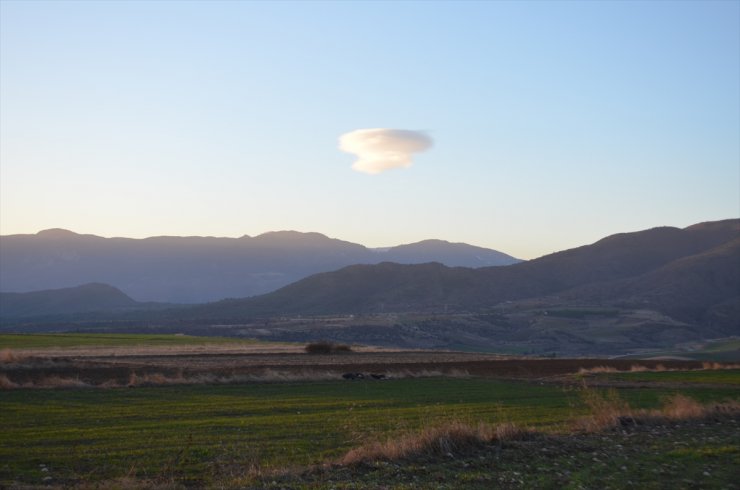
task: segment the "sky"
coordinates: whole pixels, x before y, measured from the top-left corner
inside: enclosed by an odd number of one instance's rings
[[[493,248],[526,259],[590,243],[611,234],[667,225],[684,227],[698,222],[740,217],[740,1],[527,2],[483,1],[332,2],[0,0],[0,235],[60,228],[103,236],[147,237],[160,235],[251,236],[274,230],[314,231],[375,248],[435,238]]]

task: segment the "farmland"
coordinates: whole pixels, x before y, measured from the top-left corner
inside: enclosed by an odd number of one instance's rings
[[[79,333],[65,333],[59,334],[50,333],[46,334],[0,334],[0,347],[15,349],[27,349],[57,347],[78,347],[101,346],[116,347],[139,346],[180,346],[226,344],[237,345],[255,343],[251,340],[222,337],[197,337],[185,335],[157,334]]]
[[[192,352],[139,353],[140,344],[118,345],[115,356],[103,356],[94,348],[86,352],[71,346],[67,357],[57,357],[58,347],[47,347],[55,356],[20,357],[0,365],[8,389],[0,391],[0,487],[13,484],[82,486],[114,481],[121,485],[307,488],[348,488],[356,481],[360,488],[377,488],[381,482],[397,488],[487,488],[493,480],[506,487],[586,485],[599,475],[599,462],[604,462],[615,444],[625,448],[620,460],[626,469],[615,485],[627,486],[629,479],[647,484],[654,475],[642,466],[665,465],[667,482],[693,481],[707,471],[711,481],[731,488],[734,483],[727,471],[738,460],[737,418],[729,417],[702,424],[630,429],[630,434],[568,436],[575,421],[593,412],[587,399],[602,389],[584,388],[584,384],[615,385],[614,396],[634,409],[657,407],[678,392],[704,403],[738,398],[739,370],[685,371],[702,365],[663,362],[664,368],[684,368],[680,371],[628,372],[630,361],[612,362],[623,371],[578,376],[579,366],[596,366],[606,360],[531,360],[449,352],[356,352],[344,355],[314,356],[299,352],[250,353]],[[354,448],[450,423],[512,424],[534,430],[539,436],[530,441],[511,442],[504,449],[484,445],[475,451],[442,458],[373,463],[359,467],[325,466]],[[391,379],[346,381],[340,376],[343,371],[388,373]],[[131,383],[131,372],[147,382]],[[525,473],[530,464],[542,471]],[[553,453],[531,452],[533,446]],[[56,378],[57,386],[40,382]]]

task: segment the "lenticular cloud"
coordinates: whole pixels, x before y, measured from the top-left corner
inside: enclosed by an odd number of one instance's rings
[[[360,129],[343,134],[339,140],[339,147],[342,151],[357,155],[358,159],[352,166],[355,171],[371,174],[377,174],[394,168],[409,167],[412,163],[412,154],[424,151],[432,146],[432,139],[422,132],[408,130],[376,128],[378,129]]]

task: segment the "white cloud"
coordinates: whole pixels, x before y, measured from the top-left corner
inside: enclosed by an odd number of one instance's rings
[[[411,166],[412,162],[412,154],[424,151],[432,146],[433,142],[431,138],[422,132],[408,130],[376,128],[378,129],[360,129],[343,134],[339,140],[339,147],[342,151],[358,155],[358,160],[351,166],[354,170],[370,174],[377,174],[390,169]]]

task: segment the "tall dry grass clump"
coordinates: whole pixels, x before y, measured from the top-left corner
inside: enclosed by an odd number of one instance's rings
[[[676,394],[666,399],[661,410],[660,409],[659,415],[670,420],[682,420],[700,418],[707,415],[711,408],[703,405],[697,401],[691,398],[681,394]]]
[[[349,465],[375,461],[395,461],[407,459],[426,458],[452,455],[471,452],[495,441],[519,440],[529,436],[531,432],[520,428],[510,423],[494,426],[482,423],[475,426],[459,421],[454,421],[441,425],[423,429],[417,433],[411,433],[381,442],[374,442],[352,449],[339,460],[340,464]]]
[[[0,389],[11,389],[19,387],[20,386],[16,383],[12,381],[4,374],[0,374]]]
[[[644,422],[654,422],[677,421],[704,419],[732,416],[740,413],[740,401],[736,400],[729,400],[718,403],[703,404],[687,396],[680,394],[676,394],[664,399],[662,408],[655,410],[642,410],[635,415]]]
[[[90,385],[77,378],[67,378],[53,375],[41,379],[33,384],[35,387],[48,388],[85,388],[90,387]]]
[[[583,375],[593,374],[616,373],[622,372],[624,371],[612,366],[601,365],[603,366],[596,366],[589,368],[580,367],[577,373]],[[634,364],[629,367],[629,372],[656,372],[671,371],[662,364],[658,364],[651,368],[640,364]]]
[[[707,370],[717,370],[736,369],[740,369],[740,364],[735,363],[733,364],[728,363],[708,362],[702,362],[702,369]]]
[[[22,361],[26,357],[8,348],[0,349],[0,363],[14,363]]]
[[[682,394],[676,394],[664,399],[661,407],[656,409],[644,409],[636,410],[631,408],[628,403],[620,398],[614,389],[604,393],[584,388],[582,395],[583,401],[589,409],[590,414],[575,420],[572,427],[575,431],[588,433],[599,432],[620,426],[658,424],[667,422],[706,419],[719,417],[734,416],[740,413],[740,401],[734,400],[704,405],[694,399]]]
[[[615,373],[620,372],[616,368],[609,366],[594,366],[596,367],[586,368],[583,367],[579,368],[578,374],[589,374],[610,373]]]
[[[597,432],[617,426],[620,422],[621,417],[632,417],[632,411],[628,403],[622,400],[616,391],[612,389],[603,394],[597,391],[586,388],[582,390],[581,395],[583,402],[589,410],[590,414],[584,417],[578,418],[574,423],[574,430],[581,432]]]
[[[505,422],[507,423],[502,423],[495,426],[495,440],[501,442],[521,440],[526,439],[534,433],[531,430],[525,429],[511,422]]]
[[[647,367],[643,365],[637,364],[635,364],[630,366],[630,372],[646,372],[651,370]]]

